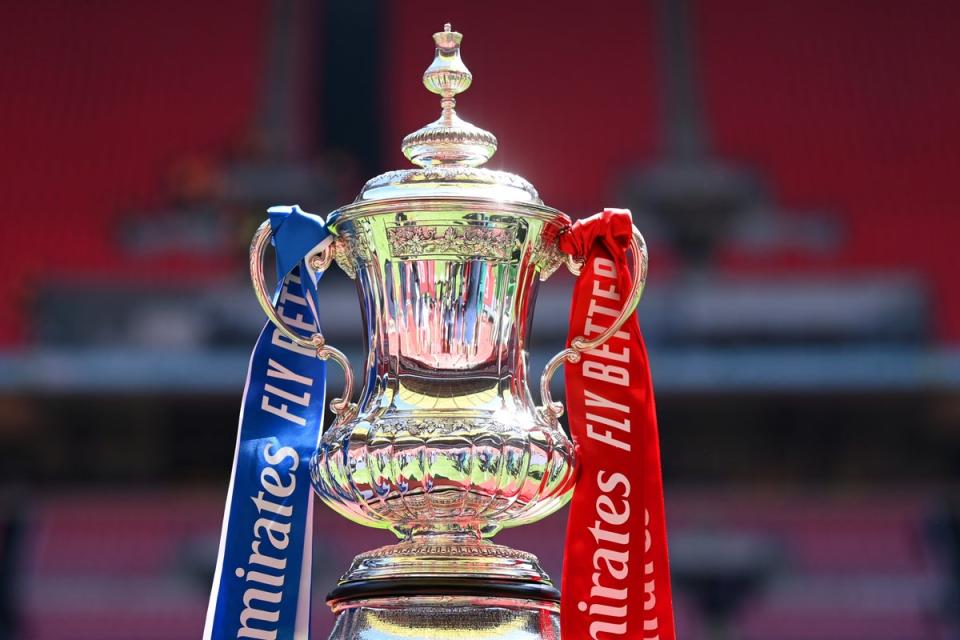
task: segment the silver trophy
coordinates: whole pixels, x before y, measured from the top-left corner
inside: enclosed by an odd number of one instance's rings
[[[436,56],[422,78],[427,89],[441,96],[441,118],[404,138],[403,153],[418,167],[389,172],[369,180],[355,201],[331,214],[327,222],[337,236],[333,244],[307,260],[315,269],[326,269],[334,259],[358,285],[367,354],[360,402],[351,404],[353,375],[346,357],[317,334],[307,340],[284,324],[273,308],[260,265],[271,233],[267,223],[258,230],[251,247],[251,268],[256,296],[267,315],[289,338],[344,367],[346,393],[330,404],[337,418],[324,434],[310,465],[312,484],[324,504],[359,524],[392,530],[401,541],[357,556],[327,599],[337,617],[332,639],[407,639],[559,639],[559,594],[533,555],[488,541],[499,529],[534,522],[560,509],[573,494],[576,465],[573,445],[557,422],[564,408],[550,397],[549,379],[564,362],[578,362],[581,352],[599,347],[634,312],[646,278],[646,249],[638,231],[633,236],[634,286],[622,311],[603,334],[575,339],[549,362],[540,380],[541,406],[536,406],[528,386],[527,347],[538,284],[564,264],[576,275],[582,261],[562,254],[556,244],[570,223],[565,215],[544,205],[532,185],[517,175],[481,168],[498,147],[495,136],[461,119],[455,112],[455,96],[470,87],[472,77],[459,55],[462,35],[446,27],[434,36]]]

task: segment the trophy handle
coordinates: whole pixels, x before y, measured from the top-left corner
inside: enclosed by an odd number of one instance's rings
[[[252,240],[249,255],[249,262],[252,284],[256,298],[267,317],[283,335],[299,346],[316,351],[316,356],[322,360],[332,359],[341,367],[344,373],[344,391],[342,396],[332,399],[329,406],[331,410],[336,416],[335,424],[346,422],[356,416],[358,411],[357,404],[350,402],[353,392],[354,380],[352,367],[346,355],[336,348],[326,344],[324,336],[318,331],[306,339],[286,325],[274,307],[272,299],[266,286],[263,267],[263,259],[266,247],[270,244],[271,228],[269,221],[264,221],[257,230]],[[311,267],[318,271],[323,271],[330,266],[333,255],[333,244],[329,243],[323,250],[307,258]]]
[[[639,230],[634,226],[629,248],[633,255],[632,288],[620,313],[608,329],[589,341],[585,336],[579,336],[571,340],[570,347],[559,352],[546,365],[540,379],[540,388],[542,404],[537,411],[550,423],[555,425],[564,412],[563,404],[553,400],[550,390],[550,381],[563,362],[576,363],[580,361],[582,352],[597,348],[615,334],[635,311],[642,296],[647,276],[648,266],[648,255],[645,241]],[[579,265],[569,259],[567,263],[575,275],[579,275]]]

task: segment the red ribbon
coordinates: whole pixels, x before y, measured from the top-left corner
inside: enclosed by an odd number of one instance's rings
[[[658,435],[653,392],[646,351],[635,313],[603,346],[583,353],[580,362],[565,364],[566,394],[570,430],[578,452],[579,476],[569,515],[562,582],[561,629],[564,640],[675,640]],[[593,338],[607,328],[619,313],[632,286],[626,251],[633,231],[630,211],[612,209],[575,223],[560,239],[560,250],[586,260],[575,286],[568,342],[578,336]]]

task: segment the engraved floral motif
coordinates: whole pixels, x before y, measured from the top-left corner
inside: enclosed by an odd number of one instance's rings
[[[539,275],[540,281],[545,281],[566,261],[566,256],[560,251],[556,242],[548,243],[541,240],[540,245],[534,254],[533,259],[540,269]]]
[[[359,554],[355,559],[355,562],[364,560],[408,556],[417,557],[427,555],[437,555],[455,557],[471,556],[516,559],[536,563],[538,559],[533,554],[500,545],[456,544],[446,544],[442,545],[430,544],[413,544],[407,543],[386,546]]]
[[[407,419],[379,420],[376,424],[377,429],[382,432],[395,432],[404,431],[414,436],[461,433],[481,429],[487,432],[496,433],[511,433],[515,429],[508,425],[488,419],[433,419],[411,418]]]
[[[511,227],[485,227],[473,225],[461,226],[402,225],[387,229],[387,235],[393,255],[398,258],[443,254],[450,254],[462,257],[478,257],[493,260],[507,260],[511,258],[516,244],[516,230]]]
[[[353,280],[356,276],[357,264],[349,245],[349,243],[346,237],[341,236],[335,240],[333,246],[334,258],[341,269]]]
[[[359,266],[358,261],[365,263],[372,261],[373,256],[361,225],[357,225],[354,231],[341,234],[334,243],[334,255],[339,267],[353,280]]]

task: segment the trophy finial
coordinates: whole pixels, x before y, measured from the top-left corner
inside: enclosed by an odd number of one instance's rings
[[[424,84],[428,90],[441,96],[442,118],[447,125],[451,125],[455,116],[456,95],[467,90],[472,82],[472,75],[463,62],[460,55],[460,44],[462,40],[462,33],[451,31],[451,23],[445,23],[443,31],[435,33],[433,37],[436,47],[435,59],[428,69],[424,72],[423,79]]]
[[[441,115],[438,120],[407,136],[402,143],[403,152],[411,161],[420,166],[443,164],[480,165],[487,161],[497,149],[497,141],[494,135],[463,120],[456,113],[456,96],[469,88],[472,82],[472,75],[462,60],[460,53],[462,34],[452,30],[451,23],[445,23],[443,31],[432,34],[436,47],[435,58],[423,75],[423,83],[429,91],[441,96]]]

